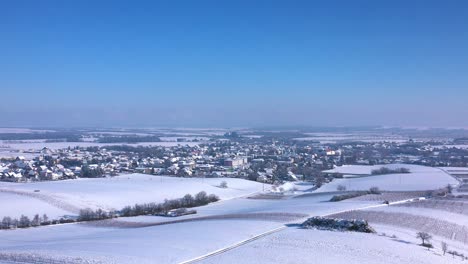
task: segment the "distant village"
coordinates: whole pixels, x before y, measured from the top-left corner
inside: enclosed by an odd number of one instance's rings
[[[192,146],[182,145],[168,147],[160,146],[141,146],[121,145],[94,147],[72,147],[56,150],[45,147],[30,158],[19,155],[11,158],[1,158],[0,163],[0,181],[19,182],[61,180],[81,178],[111,177],[124,173],[140,173],[154,175],[170,175],[182,177],[234,177],[269,183],[296,180],[304,180],[313,182],[318,186],[329,181],[332,176],[322,172],[337,166],[348,164],[358,164],[365,165],[399,163],[416,164],[430,166],[467,166],[468,158],[468,149],[447,146],[438,142],[430,141],[382,142],[378,143],[354,142],[322,144],[318,142],[300,141],[288,136],[276,137],[262,137],[246,138],[233,133],[228,133],[224,137]],[[452,143],[462,144],[464,139],[458,139]]]

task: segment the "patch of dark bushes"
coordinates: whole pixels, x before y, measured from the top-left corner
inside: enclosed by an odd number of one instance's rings
[[[356,219],[350,220],[341,219],[318,217],[313,217],[306,220],[301,226],[302,228],[311,229],[327,230],[348,231],[368,233],[375,233],[375,229],[371,228],[367,221],[363,220],[354,220]]]
[[[356,191],[338,195],[334,195],[330,200],[330,202],[336,202],[345,200],[361,196],[369,194],[381,194],[381,192],[378,187],[371,187],[369,190],[365,191]]]
[[[119,213],[120,216],[127,216],[150,215],[156,215],[165,214],[169,211],[174,209],[185,208],[189,208],[206,205],[210,203],[218,201],[220,199],[215,194],[208,195],[203,191],[193,196],[188,194],[183,197],[184,198],[167,200],[163,203],[154,203],[136,204],[133,206],[127,206],[122,209]]]
[[[406,168],[398,168],[392,169],[385,167],[380,167],[382,168],[372,170],[371,173],[373,175],[377,175],[394,174],[399,174],[410,173],[410,170]]]

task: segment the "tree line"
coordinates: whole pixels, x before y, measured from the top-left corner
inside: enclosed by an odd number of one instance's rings
[[[51,222],[46,214],[45,213],[42,217],[38,214],[37,214],[32,218],[34,219],[30,219],[28,216],[22,215],[19,219],[10,217],[3,217],[2,221],[0,224],[0,229],[10,229],[21,228],[34,227],[42,225],[47,225],[51,224]]]
[[[97,139],[98,143],[130,143],[149,142],[161,142],[160,138],[156,136],[105,136]]]
[[[187,193],[184,197],[177,199],[167,199],[162,203],[152,203],[136,204],[133,206],[128,206],[116,211],[105,211],[101,209],[94,210],[89,208],[81,209],[77,218],[76,219],[66,218],[68,219],[63,218],[56,220],[49,220],[48,216],[45,214],[41,217],[38,213],[31,219],[23,214],[19,219],[5,216],[0,224],[0,229],[9,229],[24,228],[67,223],[101,220],[119,217],[123,217],[145,215],[165,214],[171,210],[175,209],[196,207],[206,205],[213,202],[219,201],[219,197],[213,194],[208,195],[206,192],[202,191],[193,196]]]
[[[213,194],[208,195],[205,191],[201,191],[194,196],[187,194],[183,197],[178,199],[167,199],[162,203],[150,203],[136,204],[132,206],[126,206],[118,211],[114,211],[106,212],[100,209],[94,210],[88,208],[80,210],[79,214],[78,221],[89,221],[106,219],[118,217],[125,217],[145,215],[165,214],[171,210],[183,208],[189,208],[201,206],[214,202],[219,201],[219,197]]]
[[[382,168],[372,170],[371,173],[373,175],[377,175],[394,174],[399,174],[410,173],[410,170],[407,168],[398,168],[392,169],[385,167],[380,167]]]
[[[186,194],[183,198],[177,199],[165,200],[164,203],[154,203],[136,204],[133,206],[126,206],[118,213],[122,216],[133,216],[153,214],[162,214],[174,209],[185,208],[189,208],[206,205],[213,202],[219,201],[219,197],[213,194],[209,195],[202,191],[193,196],[190,194]]]

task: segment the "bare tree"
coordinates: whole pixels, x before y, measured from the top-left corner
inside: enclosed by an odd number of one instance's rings
[[[416,238],[418,238],[422,240],[422,245],[426,245],[428,242],[429,244],[429,242],[432,237],[431,235],[425,232],[418,232],[416,236]]]
[[[42,222],[48,222],[49,220],[48,216],[45,214],[42,216]]]
[[[446,242],[441,242],[441,246],[443,253],[443,255],[445,255],[448,249],[448,246]]]
[[[11,227],[12,223],[12,218],[10,217],[4,217],[2,220],[2,227],[6,229],[9,229]]]
[[[34,226],[39,226],[41,221],[40,218],[39,214],[36,214],[31,222],[31,225]]]
[[[29,227],[31,224],[30,220],[27,216],[21,215],[21,216],[18,223],[18,227]]]

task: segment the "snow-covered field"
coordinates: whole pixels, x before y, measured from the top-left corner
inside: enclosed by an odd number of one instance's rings
[[[449,256],[442,256],[429,252],[420,246],[394,241],[389,238],[371,234],[365,234],[349,232],[336,232],[312,230],[306,230],[294,228],[289,228],[278,233],[262,238],[247,245],[239,247],[223,254],[215,256],[200,263],[350,263],[361,264],[392,263],[399,264],[406,263],[411,264],[422,263],[458,263]]]
[[[0,218],[1,220],[4,216],[8,216],[19,219],[22,214],[28,216],[31,220],[35,214],[39,214],[41,216],[45,213],[52,219],[56,219],[64,215],[71,214],[67,211],[52,205],[41,200],[26,196],[20,195],[16,195],[9,193],[4,193],[0,191]]]
[[[406,168],[412,173],[421,173],[432,172],[435,170],[430,167],[416,165],[406,164],[384,164],[382,165],[347,165],[339,166],[333,169],[324,171],[326,173],[340,173],[346,175],[371,175],[373,169],[374,170],[379,169],[383,167],[390,169]]]
[[[450,145],[446,144],[448,145],[436,146],[436,148],[453,148],[464,149],[468,149],[468,145],[467,144],[463,145],[462,144]]]
[[[129,174],[110,178],[84,179],[28,183],[0,183],[0,191],[4,189],[2,203],[11,205],[0,207],[0,216],[7,216],[11,211],[10,207],[15,205],[18,214],[30,215],[37,213],[53,213],[50,209],[50,204],[62,203],[64,208],[70,205],[80,208],[87,208],[120,209],[125,206],[137,203],[158,202],[164,202],[165,199],[180,198],[189,193],[193,195],[201,191],[217,195],[222,199],[228,199],[248,195],[262,190],[263,185],[259,183],[240,179],[224,178],[187,178],[155,176],[140,174]],[[16,202],[27,198],[36,200],[33,207],[26,202]],[[227,182],[228,188],[218,188],[222,180]],[[54,200],[41,199],[43,200],[34,199],[39,195],[49,197]],[[21,192],[20,195],[13,193],[5,193],[5,191],[14,191]],[[33,192],[37,189],[41,192]]]
[[[457,175],[467,175],[468,173],[468,167],[439,167],[439,169],[440,169],[448,173],[448,174],[456,176]]]
[[[339,184],[345,186],[347,190],[366,190],[372,187],[377,187],[382,190],[393,191],[406,191],[429,190],[436,189],[447,186],[447,184],[457,185],[458,181],[448,174],[440,169],[436,168],[415,165],[397,164],[392,164],[390,165],[360,166],[351,165],[339,167],[325,172],[333,173],[369,175],[373,169],[377,169],[382,167],[395,168],[400,168],[402,167],[410,169],[411,173],[397,174],[377,175],[353,178],[336,179],[318,189],[317,192],[323,192],[336,191]]]
[[[468,215],[463,215],[451,212],[444,210],[439,210],[427,208],[412,207],[404,206],[390,206],[383,209],[382,208],[368,209],[374,211],[386,212],[401,213],[416,215],[432,218],[454,223],[461,225],[468,226]]]
[[[5,206],[0,207],[0,214],[24,214],[47,213],[49,217],[62,214],[76,214],[76,209],[86,207],[110,209],[145,202],[162,202],[166,199],[179,198],[188,193],[194,194],[202,190],[220,196],[221,201],[196,208],[197,214],[173,218],[154,216],[143,216],[113,219],[102,221],[13,230],[0,230],[0,262],[11,263],[13,259],[27,263],[107,263],[180,263],[197,258],[202,263],[374,263],[457,263],[459,259],[448,256],[442,256],[439,248],[429,251],[419,246],[414,236],[417,228],[432,231],[436,241],[449,241],[450,246],[463,252],[468,216],[454,204],[448,201],[454,210],[440,210],[440,204],[433,208],[420,207],[416,204],[383,205],[380,197],[364,197],[337,202],[328,202],[333,195],[326,190],[335,191],[337,184],[344,184],[350,190],[354,188],[367,189],[372,186],[390,190],[409,190],[413,191],[383,194],[395,200],[421,195],[414,190],[434,189],[456,181],[441,169],[418,166],[409,166],[412,173],[339,179],[325,185],[316,192],[310,192],[311,185],[299,182],[285,184],[297,190],[278,195],[278,199],[270,199],[256,195],[262,192],[263,184],[239,179],[221,178],[184,178],[131,174],[110,178],[84,179],[49,182],[25,183],[0,183],[0,199]],[[370,217],[370,223],[377,226],[379,233],[397,234],[398,239],[380,235],[298,229],[296,224],[311,216],[341,215],[354,217],[353,213],[363,217]],[[334,169],[344,173],[365,174],[378,167],[354,166]],[[229,188],[219,188],[220,181],[226,181]],[[451,241],[452,232],[457,233]],[[402,164],[390,165],[399,168]],[[37,212],[38,208],[48,212]],[[268,191],[272,186],[266,185]]]
[[[150,225],[154,223],[173,220],[169,218],[146,216],[126,218],[120,218],[114,221],[146,224],[146,227],[132,228],[132,225],[111,227],[113,225],[97,225],[93,223],[71,224],[6,231],[0,231],[2,238],[0,242],[0,264],[2,253],[7,260],[8,255],[26,257],[36,253],[36,260],[59,260],[67,259],[66,263],[79,263],[69,259],[80,258],[84,261],[98,260],[108,263],[176,263],[192,259],[229,246],[279,228],[284,228],[284,224],[292,221],[303,222],[301,219],[271,217],[280,214],[286,216],[299,212],[303,214],[326,214],[334,212],[368,205],[368,202],[338,203],[334,209],[324,202],[331,197],[327,194],[320,194],[315,196],[300,198],[292,198],[281,200],[262,200],[242,198],[227,200],[197,208],[199,217],[205,216],[209,218],[192,221],[161,225]]]
[[[260,232],[264,232],[282,226],[277,223],[265,221],[222,220],[218,221],[190,222],[171,225],[137,228],[107,228],[82,225],[65,225],[10,231],[1,231],[2,237],[0,244],[0,254],[5,252],[29,254],[36,253],[45,258],[61,260],[62,256],[73,257],[79,257],[86,260],[99,260],[105,263],[177,263],[191,259],[248,238]]]
[[[387,142],[402,143],[407,142],[408,138],[403,136],[374,134],[370,133],[304,133],[308,137],[296,138],[294,140],[305,141],[318,141],[323,144],[335,143],[340,142],[367,142],[371,143],[376,142]]]

